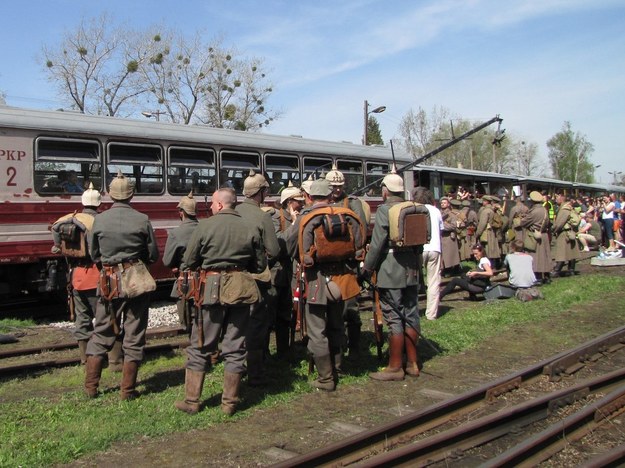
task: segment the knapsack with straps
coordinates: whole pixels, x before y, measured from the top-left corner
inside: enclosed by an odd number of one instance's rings
[[[95,218],[87,213],[74,213],[63,217],[53,224],[52,229],[58,232],[60,239],[60,253],[66,257],[83,259],[89,257],[88,247],[86,238],[87,236],[87,231],[92,229]]]
[[[430,229],[430,217],[428,209],[425,205],[412,201],[404,201],[391,206],[389,210],[389,241],[392,247],[417,247],[429,243],[431,235]]]

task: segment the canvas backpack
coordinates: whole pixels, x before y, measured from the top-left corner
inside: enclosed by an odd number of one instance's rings
[[[494,215],[490,223],[492,228],[495,229],[499,229],[503,227],[503,218],[501,214],[498,210],[494,210]]]
[[[429,211],[425,205],[412,201],[404,201],[391,206],[389,210],[389,240],[391,247],[403,248],[416,247],[429,243],[431,235],[430,220]]]
[[[87,241],[87,231],[93,228],[94,217],[88,214],[82,213],[74,213],[61,218],[53,225],[53,229],[59,233],[60,241],[60,253],[67,257],[79,259],[89,259],[89,255]]]
[[[581,217],[579,213],[574,209],[571,209],[569,216],[568,221],[571,227],[576,228],[581,224]]]

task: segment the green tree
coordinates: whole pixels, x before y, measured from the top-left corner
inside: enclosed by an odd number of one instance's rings
[[[367,138],[366,145],[383,145],[384,143],[378,121],[374,116],[369,115],[367,123],[368,128],[367,129]]]
[[[577,132],[573,132],[569,121],[565,121],[561,131],[557,133],[547,141],[547,146],[549,150],[548,158],[554,178],[567,181],[587,183],[594,183],[594,171],[595,167],[590,158],[594,148],[592,144],[586,140],[585,136]]]

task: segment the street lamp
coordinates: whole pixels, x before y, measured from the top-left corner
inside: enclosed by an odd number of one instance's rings
[[[617,176],[623,173],[621,172],[623,171],[608,171],[609,174],[613,175],[614,186],[615,185],[617,184]]]
[[[157,122],[160,121],[160,115],[163,115],[167,113],[164,111],[157,110],[152,112],[146,111],[142,111],[141,113],[144,117],[149,118],[150,118],[154,117]]]
[[[369,114],[374,113],[381,113],[386,110],[386,106],[380,106],[373,109],[369,112],[369,104],[366,99],[364,102],[364,130],[363,145],[367,145],[368,131],[368,118]]]

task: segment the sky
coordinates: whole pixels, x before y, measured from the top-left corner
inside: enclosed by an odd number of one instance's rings
[[[90,0],[29,0],[21,2],[5,2],[0,33],[0,88],[8,105],[28,108],[55,109],[62,105],[41,66],[41,47],[58,45],[64,33],[75,29],[82,18],[95,18],[105,11],[117,22],[141,29],[158,23],[192,34],[200,30],[208,41],[218,35],[248,57],[262,57],[275,87],[268,105],[282,114],[266,129],[268,133],[361,143],[363,132],[365,99],[373,108],[384,105],[387,111],[376,115],[385,142],[399,137],[399,122],[409,111],[443,106],[456,116],[479,123],[500,115],[507,135],[538,146],[540,159],[547,161],[547,140],[562,129],[565,120],[594,146],[595,179],[600,182],[612,183],[614,170],[625,172],[622,133],[625,122],[625,1],[621,0],[399,0],[259,0],[108,0],[100,3]]]

